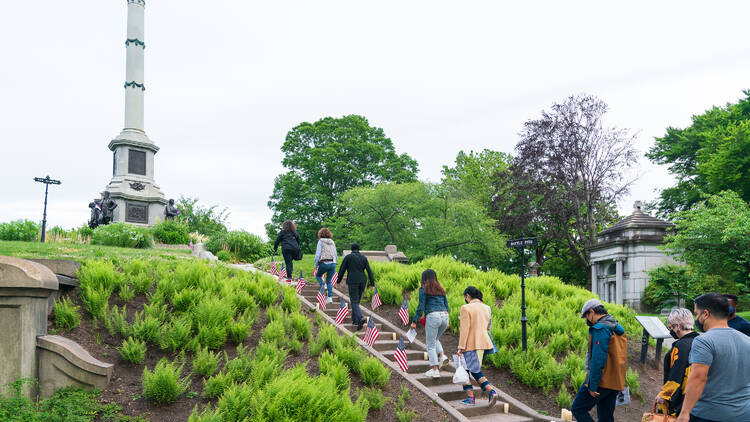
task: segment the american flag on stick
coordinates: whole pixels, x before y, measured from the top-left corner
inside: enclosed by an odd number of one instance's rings
[[[331,283],[332,287],[335,287],[337,283],[338,279],[338,273],[336,272],[334,272],[334,274],[332,278]]]
[[[364,338],[364,342],[369,345],[371,348],[379,336],[379,333],[377,328],[372,317],[369,317],[366,332]]]
[[[408,306],[408,302],[405,298],[398,312],[398,315],[402,322],[404,326],[406,326],[408,322],[409,316]]]
[[[270,267],[270,271],[272,275],[277,275],[277,271],[276,264],[274,260],[274,259],[273,255],[271,258]]]
[[[316,298],[318,302],[320,309],[324,311],[326,310],[326,302],[325,289],[326,288],[322,287],[321,288],[318,292]]]
[[[282,264],[279,276],[282,277],[282,278],[287,276],[286,270],[284,266],[284,264]]]
[[[316,266],[314,266],[313,272],[312,276],[315,277],[318,275],[318,267]]]
[[[350,313],[347,302],[342,297],[341,300],[339,308],[335,318],[335,324],[340,325],[349,314]]]
[[[302,289],[305,287],[306,283],[306,282],[301,271],[300,274],[297,284],[296,289],[297,294],[301,294]]]
[[[398,365],[400,369],[404,372],[408,372],[408,364],[403,337],[401,337],[395,351],[394,355],[394,359]]]
[[[374,312],[378,307],[382,305],[382,304],[379,293],[378,292],[377,287],[375,287],[373,297],[372,295],[371,308]]]

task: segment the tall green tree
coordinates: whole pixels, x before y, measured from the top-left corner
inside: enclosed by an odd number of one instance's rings
[[[669,127],[665,136],[655,139],[655,143],[646,156],[655,163],[669,165],[669,170],[677,179],[677,185],[663,190],[658,201],[654,204],[660,215],[667,216],[675,212],[686,210],[705,199],[707,195],[716,194],[724,190],[736,191],[746,201],[750,201],[750,154],[746,153],[750,150],[750,90],[745,90],[745,96],[735,104],[729,103],[724,107],[714,107],[701,115],[693,116],[691,126],[683,129]]]
[[[717,276],[724,280],[730,281],[746,289],[750,286],[750,207],[735,191],[725,191],[711,197],[689,210],[676,214],[674,231],[666,239],[665,248],[679,260],[684,262],[696,270],[708,275]]]
[[[488,214],[491,214],[493,200],[496,193],[496,187],[494,182],[500,175],[507,174],[513,159],[511,154],[485,149],[480,152],[471,151],[467,153],[461,150],[457,156],[453,167],[444,166],[442,171],[443,175],[442,184],[456,197],[473,200],[487,209]]]
[[[198,204],[199,199],[195,198],[180,196],[176,204],[180,212],[176,220],[187,222],[190,233],[195,232],[208,236],[213,236],[227,231],[226,223],[229,213],[228,208],[219,209],[217,205],[205,207]]]
[[[338,201],[341,194],[354,187],[371,185],[386,182],[402,183],[416,181],[417,162],[406,154],[397,154],[392,142],[381,128],[371,126],[365,117],[354,115],[349,115],[341,118],[326,117],[313,123],[301,123],[289,132],[281,149],[284,154],[283,164],[289,171],[277,177],[268,205],[273,211],[272,223],[266,226],[269,237],[274,238],[281,223],[287,219],[294,220],[298,226],[303,250],[311,251],[315,244],[315,233],[323,222],[339,215],[340,206]]]

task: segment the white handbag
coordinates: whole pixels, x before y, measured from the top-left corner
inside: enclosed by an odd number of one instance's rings
[[[470,384],[469,376],[466,368],[466,364],[463,356],[453,355],[454,363],[456,367],[456,370],[453,377],[453,384],[466,385]]]

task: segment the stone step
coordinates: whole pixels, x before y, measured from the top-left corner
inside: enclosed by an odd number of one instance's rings
[[[390,340],[384,340],[380,338],[378,338],[378,340],[374,343],[373,348],[378,351],[382,352],[383,351],[392,350],[394,351],[398,344],[398,341]]]
[[[533,422],[534,419],[526,416],[518,415],[509,413],[509,414],[503,413],[501,409],[500,412],[483,414],[483,415],[474,416],[469,418],[472,422]],[[495,411],[494,407],[492,410]]]
[[[379,331],[379,339],[398,340],[398,334],[390,331]],[[356,332],[357,335],[363,338],[366,332],[366,326],[361,330]]]
[[[409,359],[408,363],[409,367],[408,369],[408,373],[423,373],[430,369],[429,361],[421,359],[413,360]]]
[[[418,350],[406,350],[405,352],[410,365],[412,360],[423,360],[425,352]],[[392,350],[388,350],[380,352],[390,360],[394,360],[395,348]]]
[[[440,378],[434,378],[425,376],[423,373],[414,374],[414,377],[421,383],[430,388],[433,386],[443,385],[447,384],[452,385],[456,384],[452,384],[453,372],[442,370],[440,372]]]
[[[452,374],[451,377],[450,384],[428,385],[428,388],[435,393],[444,400],[448,401],[461,400],[465,399],[466,393],[462,389],[462,385],[452,384]],[[479,395],[478,391],[475,391],[475,394]]]
[[[498,400],[493,408],[489,408],[489,401],[486,397],[482,397],[475,391],[476,398],[475,405],[467,405],[461,402],[463,398],[446,402],[465,416],[470,417],[474,417],[492,414],[500,415],[499,414],[505,415],[504,410],[504,403]],[[524,421],[533,421],[533,419],[520,419]],[[489,420],[495,420],[494,418]]]

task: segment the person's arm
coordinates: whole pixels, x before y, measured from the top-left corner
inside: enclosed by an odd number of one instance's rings
[[[470,314],[466,306],[462,306],[460,310],[459,340],[458,349],[459,354],[466,349],[466,346],[468,338],[471,322]]]
[[[677,418],[677,422],[688,422],[690,419],[690,413],[701,396],[706,384],[708,372],[710,367],[709,365],[698,363],[693,363],[690,372],[686,387],[686,391],[679,417]]]
[[[322,245],[322,241],[320,240],[318,240],[315,255],[314,262],[314,266],[317,267],[318,267],[320,258]]]
[[[274,243],[274,254],[278,253],[277,252],[279,243],[280,243],[281,237],[282,232],[279,232],[276,239]]]
[[[422,287],[421,286],[418,292],[418,307],[415,313],[413,320],[413,325],[417,323],[418,322],[420,317],[424,311],[426,299],[426,296]]]
[[[352,255],[347,255],[343,260],[338,272],[338,281],[343,284],[343,279],[344,275],[348,268],[348,266],[350,259],[348,258]]]
[[[447,295],[445,296],[443,296],[443,301],[447,312],[450,313],[450,310],[449,305],[447,299]]]
[[[295,231],[293,231],[294,238],[298,244],[299,247],[300,239],[298,232],[295,229]]]
[[[603,369],[606,364],[609,341],[609,337],[612,335],[608,329],[596,329],[592,336],[592,342],[590,364],[590,371],[588,388],[590,392],[594,393],[597,392],[598,385],[603,374]]]
[[[369,284],[371,287],[375,285],[373,273],[370,267],[369,262],[366,257],[363,256],[365,264],[365,269],[369,278]]]

